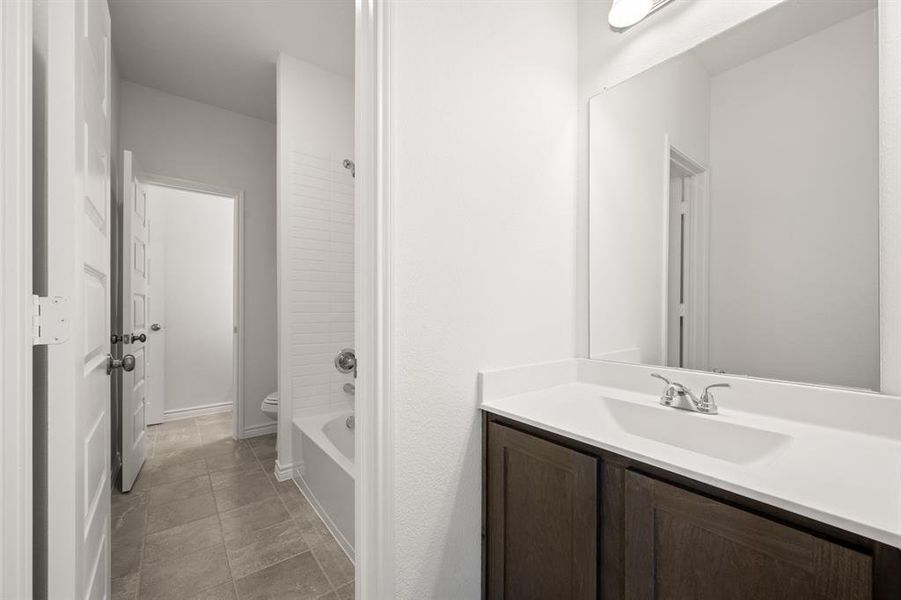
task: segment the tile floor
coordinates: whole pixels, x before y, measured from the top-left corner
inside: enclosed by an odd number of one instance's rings
[[[167,423],[149,428],[148,459],[131,493],[112,492],[112,596],[114,600],[261,600],[266,598],[344,600],[354,598],[354,568],[293,482],[279,482],[274,479],[275,435],[236,441],[231,438],[231,413],[226,413]]]

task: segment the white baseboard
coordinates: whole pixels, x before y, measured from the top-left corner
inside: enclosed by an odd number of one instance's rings
[[[342,550],[353,564],[355,564],[355,554],[354,549],[350,543],[345,538],[334,523],[321,506],[306,484],[302,476],[296,472],[293,480],[295,484],[316,512]]]
[[[266,423],[255,425],[245,427],[239,436],[243,439],[276,433],[277,431],[277,422],[273,421],[272,423]]]
[[[167,422],[197,417],[205,415],[229,412],[232,410],[233,402],[227,402],[204,405],[195,407],[176,409],[164,410],[163,418],[163,422]]]
[[[275,467],[274,474],[277,480],[280,482],[286,481],[292,478],[293,474],[297,468],[293,463],[289,463],[285,464],[281,463],[276,458],[275,463]]]

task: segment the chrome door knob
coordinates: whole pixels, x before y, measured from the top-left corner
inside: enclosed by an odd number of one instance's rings
[[[349,373],[353,372],[356,373],[357,361],[353,349],[345,348],[338,353],[334,359],[334,363],[337,370],[342,373]]]
[[[139,342],[143,343],[147,341],[147,337],[146,333],[142,333],[138,335],[131,334],[133,335],[130,336],[131,342],[132,343]]]
[[[153,332],[159,331],[162,329],[161,325],[157,323],[155,323],[150,326],[151,331],[155,331]]]
[[[127,372],[130,372],[134,370],[136,363],[135,358],[132,354],[127,354],[121,359],[116,359],[110,354],[108,354],[107,361],[107,367],[106,371],[109,376],[114,369],[121,369]]]

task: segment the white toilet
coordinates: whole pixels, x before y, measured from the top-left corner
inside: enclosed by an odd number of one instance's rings
[[[278,415],[279,397],[278,392],[273,392],[267,396],[262,402],[261,407],[262,412],[272,419],[277,421]]]

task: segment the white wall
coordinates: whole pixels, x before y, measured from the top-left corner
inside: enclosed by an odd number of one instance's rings
[[[477,390],[477,370],[573,356],[573,320],[574,206],[576,157],[577,13],[575,2],[509,2],[421,1],[396,3],[391,28],[391,154],[394,257],[393,268],[395,309],[392,337],[394,369],[396,599],[477,599],[480,593],[481,437]]]
[[[160,188],[153,186],[147,189],[147,204],[146,208],[150,225],[148,229],[148,292],[150,299],[148,306],[148,319],[150,324],[157,323],[163,327],[157,332],[149,331],[149,351],[147,356],[150,379],[150,383],[147,390],[147,399],[146,419],[148,423],[158,423],[164,421],[166,404],[166,346],[168,329],[166,315],[166,304],[167,290],[165,273],[166,257],[166,247],[167,203],[160,201],[153,201],[154,192]]]
[[[591,97],[669,58],[687,51],[699,43],[784,1],[780,0],[743,0],[739,2],[714,2],[680,1],[673,2],[638,25],[624,32],[614,32],[608,27],[607,18],[613,0],[579,0],[578,38],[579,54],[578,196],[576,222],[576,320],[574,326],[578,356],[589,356],[589,258],[588,121],[588,105]]]
[[[765,377],[879,389],[878,234],[878,134],[875,11],[869,11],[713,77],[711,91],[711,161],[710,346],[711,367]]]
[[[144,171],[244,191],[245,238],[244,243],[245,276],[244,281],[244,373],[245,433],[269,427],[272,421],[259,409],[262,399],[276,388],[276,289],[275,266],[276,133],[274,124],[175,96],[122,80],[120,86],[120,148],[134,151],[137,163]]]
[[[665,257],[668,252],[668,224],[665,220],[668,199],[664,175],[668,166],[666,143],[704,166],[708,161],[710,78],[699,60],[689,55],[666,62],[593,98],[590,104],[590,257],[590,290],[591,356],[599,358],[626,351],[641,364],[663,364],[663,312]]]
[[[148,203],[150,207],[152,244],[162,245],[162,264],[150,265],[150,300],[155,305],[162,299],[164,310],[157,315],[165,338],[164,365],[164,413],[171,418],[190,410],[232,403],[234,399],[233,381],[234,377],[234,199],[230,198],[157,186],[148,186]],[[151,370],[153,385],[161,385]],[[150,332],[155,341],[158,333]],[[162,280],[163,290],[157,286]]]
[[[278,61],[278,135],[279,187],[278,199],[279,363],[280,416],[279,423],[279,464],[291,463],[291,416],[315,414],[350,408],[354,398],[343,391],[343,384],[353,380],[353,375],[338,373],[332,362],[338,351],[354,346],[353,236],[353,179],[342,163],[344,159],[353,159],[354,96],[352,80],[282,54]]]

